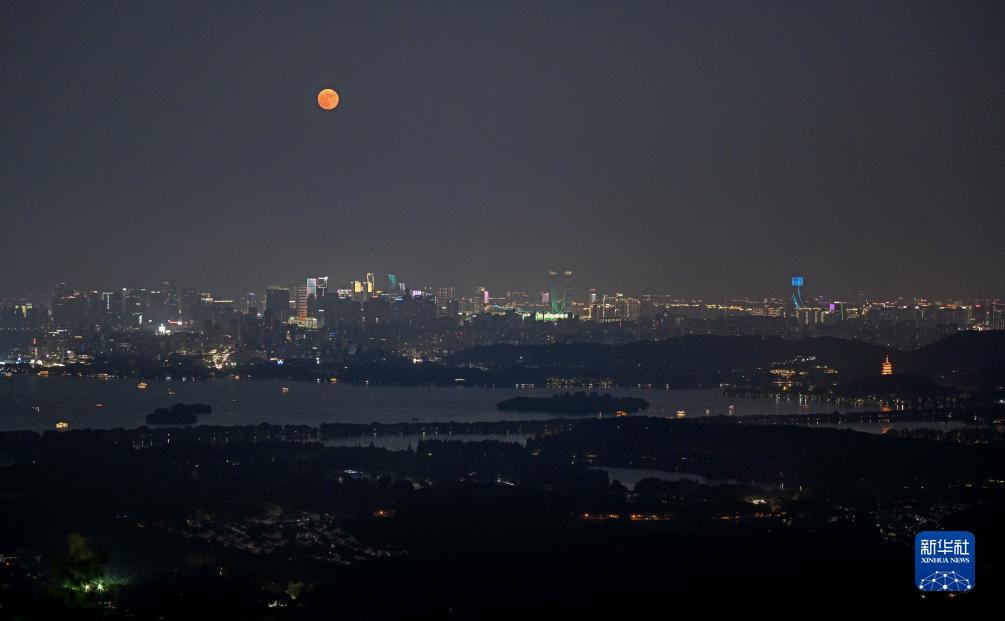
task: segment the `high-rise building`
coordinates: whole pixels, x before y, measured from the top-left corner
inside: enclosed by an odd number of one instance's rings
[[[310,294],[315,296],[319,300],[326,296],[328,287],[328,276],[315,276],[307,278],[307,286]]]
[[[822,312],[820,308],[814,307],[800,306],[795,309],[795,314],[798,326],[802,329],[814,329],[821,323],[822,317]]]
[[[298,320],[305,321],[308,316],[308,299],[311,295],[308,285],[304,284],[305,285],[297,285],[295,289],[296,313]]]
[[[565,271],[560,275],[556,270],[551,270],[548,274],[549,280],[549,293],[547,302],[550,307],[550,312],[556,314],[567,313],[571,306],[570,292],[572,273],[571,269]]]
[[[215,322],[216,318],[215,311],[215,298],[212,292],[201,292],[199,295],[199,321],[203,322],[210,321]]]
[[[370,297],[370,295],[367,290],[368,285],[367,282],[356,280],[351,283],[351,291],[352,289],[351,299],[361,304]]]
[[[519,291],[509,291],[506,295],[506,303],[510,306],[516,307],[529,304],[531,300],[530,296],[527,292]]]
[[[371,326],[384,325],[390,322],[391,314],[391,305],[385,298],[374,298],[366,301],[362,306],[363,321],[365,325]]]
[[[992,305],[991,311],[989,314],[989,321],[988,323],[991,330],[1005,330],[1005,304],[1000,304],[996,303]]]
[[[136,326],[143,325],[145,317],[147,313],[148,299],[148,293],[146,289],[129,289],[123,291],[123,300],[124,306],[123,319],[127,325]]]
[[[198,292],[195,288],[188,287],[181,290],[180,299],[181,318],[186,321],[195,321],[199,319],[200,298]]]
[[[62,328],[78,327],[84,323],[87,313],[87,301],[85,296],[61,282],[57,284],[52,303],[52,318],[55,325]]]
[[[475,315],[483,313],[485,310],[485,304],[482,295],[476,293],[476,297],[464,298],[460,300],[459,309],[460,312],[466,315]]]
[[[604,295],[599,303],[590,307],[590,316],[593,321],[606,322],[638,321],[641,314],[641,300],[629,297],[619,293],[613,296]]]
[[[290,292],[288,288],[272,287],[266,290],[266,314],[271,322],[286,323],[289,317],[290,301]]]
[[[160,282],[160,292],[163,302],[163,306],[166,311],[167,319],[176,319],[180,311],[180,303],[177,279],[162,279]]]

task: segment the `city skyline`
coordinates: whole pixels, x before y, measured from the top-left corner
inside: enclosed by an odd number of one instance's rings
[[[910,303],[919,302],[951,303],[1001,300],[1002,296],[991,290],[969,294],[950,294],[922,291],[907,295],[899,295],[881,291],[869,292],[860,290],[849,292],[836,292],[828,290],[826,286],[815,286],[812,278],[786,275],[778,278],[773,290],[760,293],[724,292],[703,296],[651,287],[637,289],[615,286],[608,288],[593,286],[592,282],[574,282],[567,290],[570,301],[582,302],[591,292],[610,295],[619,294],[638,296],[654,295],[671,296],[675,299],[714,303],[736,300],[783,302],[792,305],[792,278],[803,278],[809,288],[804,293],[808,305],[819,301],[890,302],[900,300]],[[108,291],[159,291],[167,281],[173,281],[177,288],[187,288],[237,302],[249,295],[261,296],[271,289],[281,288],[293,291],[299,286],[309,287],[312,276],[239,288],[213,288],[202,286],[200,282],[187,282],[174,278],[148,278],[140,282],[122,286],[111,286],[107,283],[77,283],[65,280],[54,281],[48,289],[41,288],[37,291],[22,291],[9,295],[0,294],[0,301],[11,303],[18,301],[45,303],[51,299],[53,288],[65,287],[82,293]],[[435,278],[418,281],[392,273],[361,272],[355,276],[337,277],[327,276],[326,290],[330,288],[333,294],[370,276],[375,278],[373,292],[394,293],[387,287],[388,277],[393,277],[401,287],[398,293],[422,291],[430,294],[446,287],[456,291],[456,299],[477,297],[486,292],[494,299],[506,299],[511,293],[526,294],[536,298],[549,295],[549,283],[547,273],[520,285],[505,288],[492,286],[491,280],[483,279],[478,286],[459,286]],[[536,300],[544,304],[548,300]]]
[[[4,140],[0,141],[1,296],[48,288],[54,281],[137,284],[157,273],[219,292],[284,281],[308,268],[343,274],[401,269],[470,289],[488,279],[499,289],[518,289],[548,267],[569,265],[604,289],[680,291],[695,297],[768,294],[785,273],[807,273],[837,296],[862,291],[894,295],[995,296],[1005,279],[1002,128],[996,121],[1003,94],[1001,3],[805,4],[782,11],[757,5],[608,5],[601,3],[401,6],[390,12],[373,6],[305,3],[292,6],[219,2],[199,7],[199,21],[189,19],[193,6],[117,4],[99,12],[81,3],[9,3],[1,11]],[[327,86],[341,93],[340,105],[330,112],[317,108],[316,93]]]

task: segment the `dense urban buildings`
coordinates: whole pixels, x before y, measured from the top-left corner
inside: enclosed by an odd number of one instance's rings
[[[872,299],[860,294],[851,299],[806,296],[801,277],[790,298],[734,299],[712,302],[649,292],[630,294],[572,287],[572,271],[550,271],[541,281],[541,288],[493,294],[483,286],[466,294],[451,286],[413,286],[391,273],[382,289],[372,272],[330,288],[328,276],[306,276],[302,283],[247,293],[238,301],[164,279],[152,287],[80,290],[62,281],[55,286],[50,301],[4,300],[0,305],[1,360],[59,364],[127,350],[137,353],[152,348],[161,353],[173,347],[195,356],[218,347],[231,348],[234,360],[306,358],[329,362],[368,351],[417,360],[439,358],[476,345],[496,343],[543,344],[565,339],[613,344],[697,334],[728,336],[759,335],[792,338],[828,336],[911,350],[963,331],[1005,329],[1005,303],[998,299]]]

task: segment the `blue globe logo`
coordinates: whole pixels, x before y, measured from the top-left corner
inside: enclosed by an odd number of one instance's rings
[[[972,586],[970,580],[954,571],[937,571],[921,579],[918,588],[923,591],[936,592],[963,592],[971,590]]]

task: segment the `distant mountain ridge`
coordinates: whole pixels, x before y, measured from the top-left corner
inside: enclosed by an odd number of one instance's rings
[[[913,351],[904,353],[899,366],[895,363],[895,371],[926,377],[940,384],[965,388],[1001,389],[1005,382],[1005,331],[968,331],[955,334]]]

